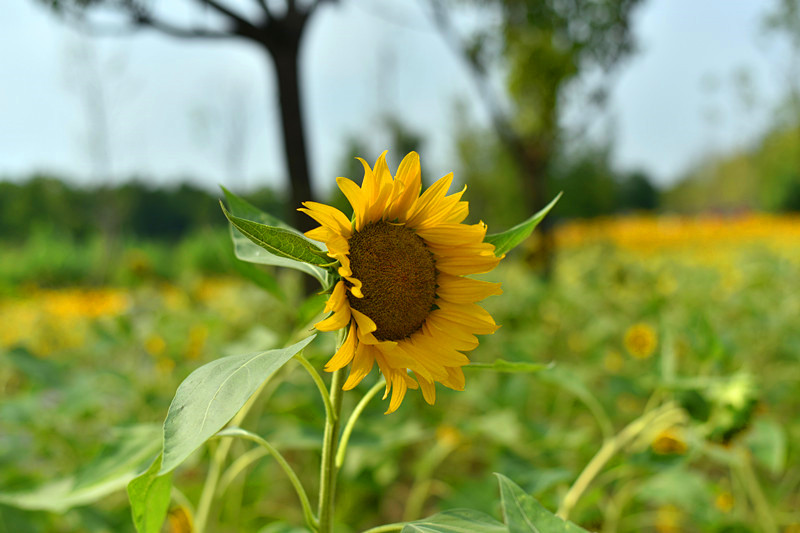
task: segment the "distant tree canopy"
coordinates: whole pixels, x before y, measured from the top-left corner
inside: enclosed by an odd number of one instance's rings
[[[563,191],[566,200],[559,204],[556,219],[560,217],[571,218],[582,218],[634,211],[655,210],[660,206],[660,191],[656,189],[646,174],[641,171],[626,173],[615,170],[611,162],[611,150],[609,146],[572,147],[554,155],[547,174],[547,189],[554,192]],[[518,169],[512,157],[501,143],[479,130],[461,130],[458,149],[462,165],[458,174],[470,187],[470,210],[474,219],[492,220],[493,231],[510,227],[528,215],[525,202],[520,198]]]
[[[789,211],[800,211],[800,125],[788,127],[780,123],[749,148],[723,157],[704,161],[692,170],[665,194],[665,206],[672,210],[693,212],[707,210],[727,211],[738,210],[762,210],[774,212]]]
[[[168,241],[174,242],[197,230],[210,227],[224,227],[226,222],[219,209],[217,197],[195,186],[184,184],[169,188],[158,188],[135,182],[112,189],[105,187],[92,189],[73,187],[54,177],[38,175],[23,183],[0,182],[0,242],[24,242],[34,231],[45,230],[78,239],[94,237],[106,222],[103,218],[104,204],[110,196],[114,197],[120,223],[119,237]],[[285,202],[269,188],[244,196],[262,208],[279,215],[286,215]]]
[[[529,211],[543,206],[552,195],[546,188],[548,169],[558,150],[561,114],[567,100],[583,97],[586,104],[599,104],[604,101],[610,78],[616,66],[634,50],[634,43],[631,28],[631,15],[641,0],[600,0],[592,2],[553,0],[497,0],[490,2],[466,2],[491,12],[499,23],[481,26],[471,34],[462,37],[450,20],[451,16],[441,0],[431,0],[436,20],[443,33],[462,56],[469,67],[490,112],[494,131],[519,169],[520,186]],[[492,79],[497,73],[504,73],[509,99],[494,94]],[[588,114],[592,111],[592,105],[585,105]]]

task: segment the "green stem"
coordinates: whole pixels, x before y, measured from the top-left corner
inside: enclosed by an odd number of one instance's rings
[[[335,466],[337,469],[342,467],[344,462],[347,448],[351,434],[359,417],[373,397],[379,392],[381,388],[385,387],[385,380],[381,380],[372,387],[357,404],[350,416],[345,426],[341,437],[336,455]]]
[[[332,533],[333,529],[335,486],[337,471],[335,459],[340,422],[340,416],[343,394],[342,386],[344,381],[344,371],[341,369],[333,372],[330,390],[330,402],[332,406],[331,416],[326,416],[322,450],[322,458],[320,470],[320,487],[318,507],[319,533]]]
[[[753,469],[748,450],[740,450],[737,459],[734,463],[734,468],[738,473],[759,518],[762,530],[766,533],[777,533],[778,529],[774,519],[772,510]]]
[[[682,417],[682,410],[672,404],[667,404],[657,409],[647,412],[632,422],[611,439],[605,440],[601,448],[589,462],[565,495],[556,515],[567,521],[570,513],[584,492],[610,459],[623,448],[639,435],[642,431],[663,425],[671,425],[676,421],[675,417]]]
[[[398,532],[402,530],[406,524],[404,523],[395,523],[375,527],[364,531],[363,533],[385,533]]]
[[[231,463],[222,475],[218,484],[220,493],[225,493],[234,481],[246,468],[269,452],[262,448],[255,448],[243,454]]]
[[[222,437],[238,437],[255,442],[264,448],[277,462],[289,479],[295,490],[302,506],[304,517],[308,526],[312,531],[317,529],[318,525],[313,513],[309,499],[298,477],[292,468],[280,452],[267,441],[258,435],[237,427],[230,427],[218,433],[217,436]]]
[[[329,392],[321,376],[302,354],[302,351],[297,354],[294,357],[307,371],[315,383],[319,391],[325,405],[326,415],[327,418],[333,418],[333,407],[331,401]]]

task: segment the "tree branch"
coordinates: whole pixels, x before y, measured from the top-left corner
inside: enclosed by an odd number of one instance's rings
[[[271,18],[273,16],[272,15],[271,11],[266,2],[266,0],[255,0],[256,4],[260,6],[267,18]]]
[[[253,31],[257,30],[256,26],[251,22],[245,18],[224,5],[215,0],[195,0],[202,5],[209,6],[219,13],[226,16],[236,22],[240,26],[249,30]]]
[[[203,28],[183,28],[161,20],[153,18],[143,12],[135,15],[134,23],[140,26],[147,26],[174,37],[191,39],[198,38],[202,39],[206,38],[217,39],[231,38],[240,36],[233,31],[225,31],[211,30]]]

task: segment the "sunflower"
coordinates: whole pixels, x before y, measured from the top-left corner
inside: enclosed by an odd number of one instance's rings
[[[324,309],[332,314],[314,326],[320,331],[332,331],[349,328],[340,347],[324,368],[331,372],[352,365],[343,390],[352,389],[368,375],[376,362],[386,381],[384,399],[392,392],[388,414],[398,409],[408,389],[421,388],[425,400],[432,405],[435,400],[435,381],[455,390],[463,390],[465,383],[462,367],[470,362],[464,353],[478,346],[477,334],[492,334],[498,327],[490,314],[475,303],[489,296],[501,293],[500,284],[472,279],[464,276],[491,271],[502,258],[495,256],[493,244],[485,243],[486,225],[482,222],[472,225],[462,223],[468,213],[468,203],[460,200],[466,188],[452,195],[446,195],[453,181],[452,173],[441,178],[421,194],[421,174],[418,154],[411,152],[403,159],[393,179],[383,153],[372,168],[361,158],[365,176],[361,186],[346,178],[337,178],[337,184],[352,206],[354,214],[351,220],[335,207],[313,202],[304,202],[301,210],[321,225],[305,233],[306,237],[326,243],[328,256],[338,261],[338,278]]]

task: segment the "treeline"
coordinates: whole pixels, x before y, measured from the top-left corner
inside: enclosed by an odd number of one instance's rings
[[[65,235],[77,239],[86,239],[101,232],[115,238],[134,238],[176,241],[195,230],[212,227],[223,227],[226,222],[217,202],[220,196],[186,183],[171,187],[156,187],[139,182],[131,182],[115,187],[77,187],[53,176],[36,175],[22,182],[0,182],[0,239],[4,242],[24,242],[32,232],[41,231]],[[277,193],[269,189],[263,189],[243,196],[263,209],[284,217],[287,212],[286,205]]]

